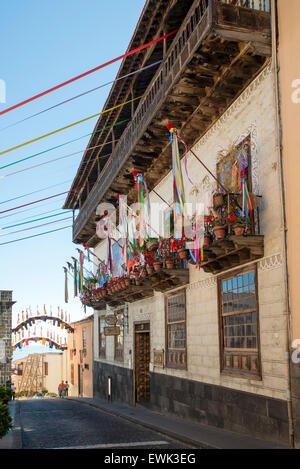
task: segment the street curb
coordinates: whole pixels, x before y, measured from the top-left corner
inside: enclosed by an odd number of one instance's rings
[[[68,400],[71,400],[75,402],[80,402],[81,404],[85,404],[114,416],[121,418],[128,421],[132,423],[138,424],[143,427],[160,433],[161,434],[177,440],[177,441],[197,447],[196,449],[223,449],[200,441],[197,441],[183,435],[149,423],[145,423],[145,422],[139,419],[134,417],[130,417],[121,413],[117,411],[114,411],[93,403],[92,402],[82,401],[79,399],[73,399],[68,396]]]

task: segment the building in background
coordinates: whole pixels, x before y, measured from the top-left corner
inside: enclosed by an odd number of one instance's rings
[[[26,391],[30,396],[45,389],[49,392],[58,394],[58,386],[61,381],[67,381],[67,359],[68,361],[67,349],[63,353],[59,352],[55,353],[47,353],[31,354],[24,358],[13,361],[13,369],[12,380],[15,384],[17,393]]]
[[[68,355],[68,370],[69,396],[89,397],[93,397],[93,324],[94,320],[93,315],[87,318],[71,324],[74,330],[74,333],[68,335],[68,347],[67,351]]]
[[[15,302],[12,299],[12,291],[0,290],[0,385],[9,386],[11,382],[11,371],[12,349],[12,341],[11,337],[12,323],[12,307]]]
[[[88,300],[94,308],[94,397],[107,398],[112,393],[113,399],[131,404],[146,403],[152,409],[224,428],[283,443],[293,443],[294,436],[299,439],[299,366],[294,366],[291,359],[291,345],[300,339],[297,280],[299,248],[297,227],[299,223],[297,155],[299,132],[300,75],[296,34],[299,2],[273,2],[265,0],[201,0],[189,1],[147,0],[128,51],[177,29],[177,34],[122,61],[117,78],[162,59],[162,64],[114,84],[103,110],[107,110],[131,98],[144,95],[139,102],[105,114],[100,117],[71,188],[82,187],[80,192],[69,192],[64,209],[80,209],[73,226],[73,242],[94,248],[95,255],[107,262],[107,242],[99,240],[95,227],[100,215],[99,203],[116,204],[116,195],[125,194],[129,205],[138,200],[133,170],[141,174],[147,185],[151,203],[165,202],[165,221],[174,200],[174,176],[171,150],[165,125],[171,121],[187,144],[186,165],[182,164],[186,201],[192,205],[201,202],[216,224],[216,215],[233,208],[232,195],[245,207],[247,187],[252,208],[246,237],[233,234],[229,213],[223,223],[228,224],[225,239],[213,236],[205,247],[200,270],[191,263],[177,259],[173,268],[168,271],[165,257],[174,253],[168,240],[160,240],[155,249],[161,262],[161,272],[140,276],[127,287],[115,280],[102,298],[91,289]],[[281,72],[283,155],[281,151],[278,85],[277,45]],[[114,279],[122,277],[122,258],[115,252]],[[216,195],[227,194],[219,206]],[[114,316],[115,321],[109,332],[107,327]],[[282,154],[285,165],[285,180],[282,171]],[[88,149],[102,144],[101,151]],[[100,158],[111,152],[110,159]],[[277,20],[280,32],[276,38]]]

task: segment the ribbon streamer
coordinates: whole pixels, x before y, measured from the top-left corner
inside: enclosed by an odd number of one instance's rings
[[[56,108],[64,104],[68,103],[72,101],[104,87],[122,80],[138,73],[142,72],[159,64],[163,61],[161,60],[140,69],[134,71],[126,75],[124,75],[116,79],[89,90],[79,94],[75,96],[65,100],[57,104],[43,110],[16,122],[5,127],[0,129],[0,133],[1,132],[18,124],[26,121],[44,113]]]
[[[163,40],[170,36],[175,34],[178,30],[178,29],[165,35],[155,40],[141,46],[120,56],[84,73],[66,81],[49,89],[15,105],[0,112],[0,116],[12,110],[24,105],[45,95],[56,90],[73,82],[111,64],[124,58],[136,53],[137,52],[149,47],[154,44]]]
[[[121,107],[125,105],[133,102],[137,100],[142,98],[142,96],[140,96],[133,99],[115,106],[109,109],[93,115],[76,122],[63,127],[54,131],[48,133],[36,138],[16,146],[0,152],[0,155],[2,155],[23,147],[29,144],[33,143],[62,131],[87,121],[91,119],[104,114]]]

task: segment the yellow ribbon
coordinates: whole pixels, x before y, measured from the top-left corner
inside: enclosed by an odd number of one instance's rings
[[[10,152],[14,150],[35,142],[55,134],[59,132],[67,129],[84,122],[95,117],[102,115],[134,101],[142,98],[142,96],[138,97],[118,105],[106,110],[86,118],[59,129],[29,141],[1,152],[0,151],[0,155]]]

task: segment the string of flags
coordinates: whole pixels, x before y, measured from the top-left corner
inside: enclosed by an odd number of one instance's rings
[[[66,349],[67,339],[67,333],[71,333],[75,331],[70,325],[70,315],[60,307],[57,308],[57,312],[52,310],[52,306],[47,313],[46,305],[43,305],[43,309],[41,311],[38,305],[35,311],[30,307],[18,314],[16,327],[12,329],[12,342],[13,350],[19,349],[29,345],[30,342],[40,342],[44,345],[61,350]]]

